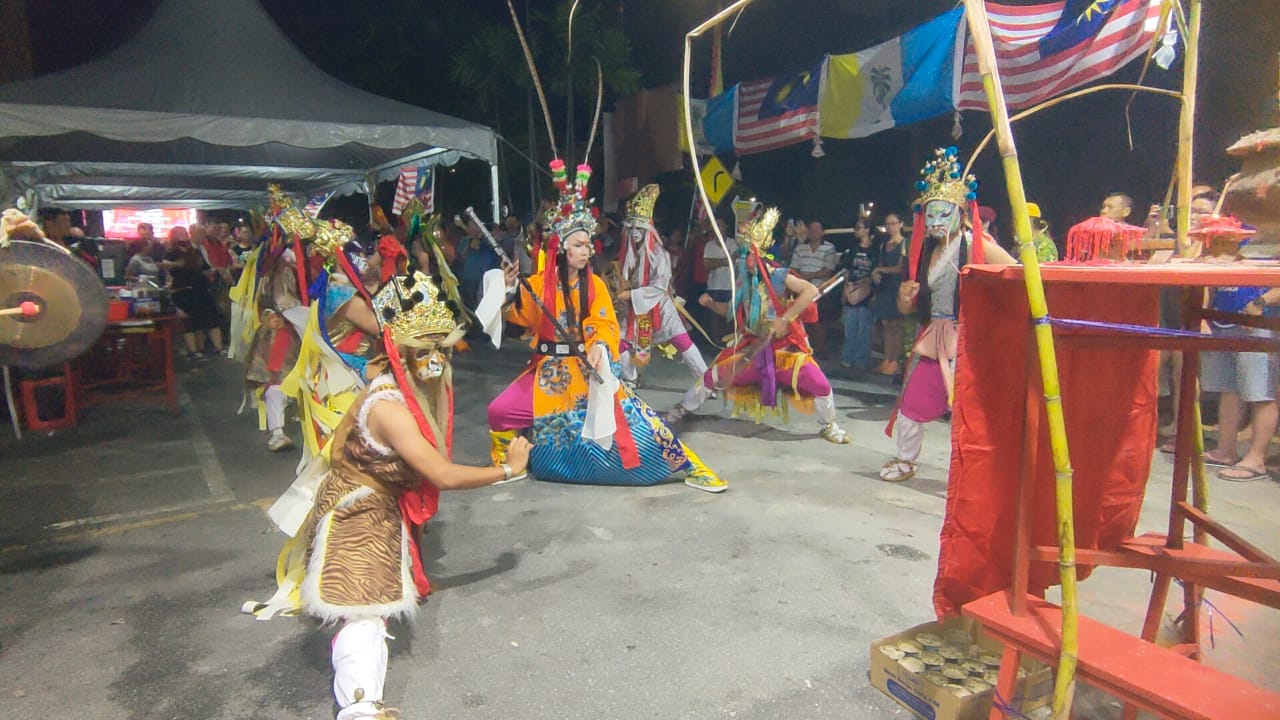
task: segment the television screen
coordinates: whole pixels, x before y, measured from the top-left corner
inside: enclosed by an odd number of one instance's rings
[[[117,208],[103,211],[104,236],[108,238],[127,239],[137,238],[137,226],[141,223],[150,223],[153,227],[155,237],[165,240],[171,228],[178,225],[189,226],[198,222],[198,211],[194,209],[148,209]]]

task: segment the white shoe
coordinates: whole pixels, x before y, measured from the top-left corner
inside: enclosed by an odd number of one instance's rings
[[[831,422],[824,425],[820,431],[820,435],[823,439],[835,444],[848,444],[850,441],[846,432],[835,422]]]
[[[664,422],[669,426],[674,426],[679,424],[687,415],[689,411],[679,402],[674,406],[664,415]]]
[[[281,430],[274,430],[271,434],[268,440],[267,445],[268,449],[273,452],[288,449],[293,447],[293,441]]]

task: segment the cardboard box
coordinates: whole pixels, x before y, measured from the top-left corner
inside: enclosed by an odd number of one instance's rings
[[[995,688],[961,698],[947,688],[930,681],[921,674],[911,672],[879,649],[883,646],[914,639],[919,633],[931,633],[942,638],[948,630],[963,629],[972,636],[975,643],[991,653],[1003,655],[1003,645],[986,635],[973,619],[958,616],[941,623],[933,622],[922,624],[871,643],[870,682],[876,687],[912,712],[914,716],[923,720],[986,720],[994,700]],[[1053,668],[1024,655],[1020,664],[1026,675],[1017,681],[1014,697],[1008,703],[1020,712],[1026,713],[1051,703],[1053,690]]]

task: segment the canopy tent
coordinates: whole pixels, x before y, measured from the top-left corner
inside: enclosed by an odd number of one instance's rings
[[[308,195],[335,190],[341,194],[366,190],[366,179],[394,179],[403,165],[453,164],[465,156],[489,162],[495,200],[497,196],[496,135],[490,128],[364,92],[327,75],[302,55],[255,0],[163,0],[145,27],[124,45],[96,61],[62,72],[0,86],[0,199],[33,193],[36,203],[77,209],[123,206],[216,208],[247,208],[262,202],[267,182],[278,182],[286,192]]]

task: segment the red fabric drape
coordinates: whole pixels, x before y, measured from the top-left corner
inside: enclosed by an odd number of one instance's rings
[[[999,278],[997,268],[969,266],[962,271],[958,358],[952,425],[952,455],[933,601],[939,618],[957,614],[963,604],[1010,585],[1017,492],[1027,391],[1042,398],[1039,371],[1030,336],[1026,295],[1020,274]],[[1056,346],[1071,464],[1074,469],[1075,534],[1077,547],[1113,549],[1135,530],[1152,461],[1157,421],[1157,351],[1139,349],[1075,348],[1059,341]],[[1158,287],[1154,285],[1048,282],[1045,290],[1052,316],[1154,326],[1158,319]],[[1056,545],[1054,475],[1046,422],[1041,418],[1031,541],[1039,545]],[[1057,566],[1032,564],[1031,590],[1057,584]],[[1087,577],[1092,567],[1079,566],[1078,577]]]

